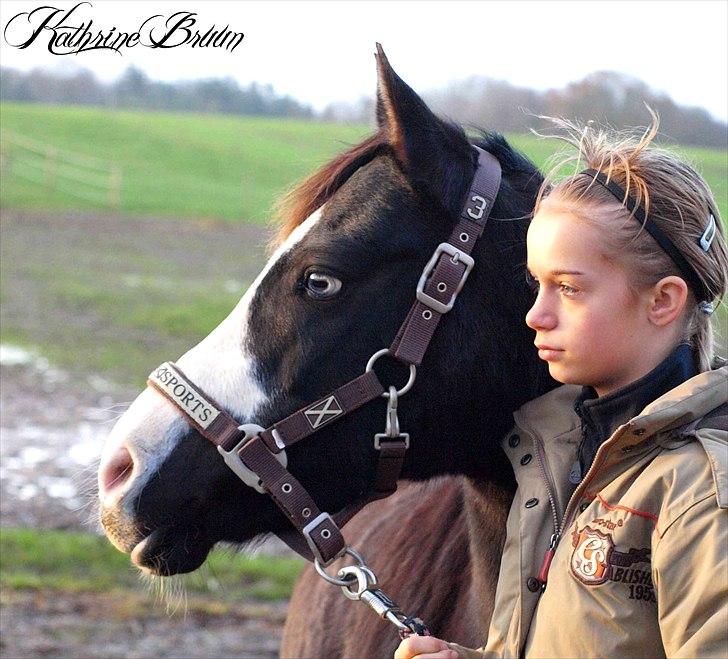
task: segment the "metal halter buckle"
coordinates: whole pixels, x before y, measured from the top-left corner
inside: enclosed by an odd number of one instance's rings
[[[444,242],[439,245],[425,267],[420,277],[416,290],[416,296],[418,300],[433,310],[441,314],[449,312],[452,308],[458,295],[474,265],[474,260],[472,257],[450,243]],[[424,292],[424,288],[428,279],[432,274],[442,254],[449,254],[452,258],[453,262],[462,262],[466,267],[456,288],[447,304],[441,302]]]
[[[377,433],[374,437],[374,448],[377,450],[381,450],[381,442],[404,441],[405,449],[409,449],[410,443],[410,437],[408,433],[402,433],[392,436],[385,433]]]
[[[242,424],[238,429],[246,434],[240,442],[239,442],[229,451],[225,451],[221,445],[217,447],[218,451],[222,456],[228,467],[246,484],[260,493],[265,494],[265,490],[258,475],[244,464],[238,453],[241,448],[249,441],[260,434],[264,430],[261,426],[254,424]],[[287,467],[287,457],[285,451],[283,450],[276,454],[270,453],[283,467]]]
[[[327,561],[322,556],[319,549],[311,536],[312,532],[325,521],[329,521],[335,527],[337,527],[330,515],[325,512],[321,512],[315,519],[310,522],[302,529],[302,533],[308,544],[314,556],[316,562],[325,567],[329,566],[333,561],[347,553],[347,547],[345,546],[333,557]]]

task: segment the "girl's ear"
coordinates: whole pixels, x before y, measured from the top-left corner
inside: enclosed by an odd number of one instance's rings
[[[685,307],[688,295],[688,288],[686,282],[679,276],[666,276],[653,286],[649,304],[648,314],[650,322],[657,327],[663,327],[669,325],[679,318]]]

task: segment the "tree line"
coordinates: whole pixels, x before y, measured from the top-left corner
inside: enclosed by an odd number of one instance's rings
[[[436,113],[466,125],[480,126],[499,131],[521,133],[544,125],[537,119],[539,115],[568,118],[583,123],[591,119],[620,128],[646,126],[649,122],[649,113],[645,107],[646,103],[660,114],[660,134],[663,139],[680,144],[728,149],[728,123],[713,118],[705,108],[680,106],[666,94],[653,90],[641,80],[618,72],[600,70],[562,88],[542,91],[516,86],[506,81],[477,76],[451,83],[444,88],[423,93],[423,98]],[[322,118],[327,120],[360,122],[370,120],[374,113],[374,98],[363,97],[355,103],[332,103],[322,112]]]
[[[593,73],[560,89],[540,91],[513,85],[509,82],[477,76],[451,83],[445,87],[422,95],[437,113],[459,122],[505,132],[524,132],[538,124],[537,115],[559,116],[582,121],[593,119],[620,127],[644,125],[649,122],[645,102],[658,112],[661,118],[661,133],[672,141],[683,144],[726,149],[728,145],[728,126],[726,122],[715,119],[703,108],[679,106],[667,94],[653,90],[641,80],[618,72],[602,71]],[[374,98],[366,96],[354,102],[334,102],[319,112],[289,96],[277,94],[271,85],[257,83],[241,86],[232,78],[203,79],[190,81],[166,82],[152,80],[138,68],[131,66],[113,83],[102,83],[87,69],[75,69],[64,74],[37,69],[26,72],[5,68],[0,69],[0,100],[202,112],[298,118],[342,122],[371,123],[374,119]]]
[[[106,84],[98,80],[92,72],[86,69],[74,69],[66,73],[37,69],[25,72],[3,67],[0,71],[0,100],[40,103],[90,105],[117,108],[129,108],[235,114],[313,119],[315,114],[312,108],[290,97],[276,94],[272,86],[254,82],[242,88],[233,78],[216,78],[171,82],[151,80],[141,69],[131,66],[115,81]]]

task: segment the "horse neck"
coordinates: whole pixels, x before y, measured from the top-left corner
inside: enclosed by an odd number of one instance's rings
[[[504,487],[494,483],[490,480],[466,478],[463,482],[465,520],[468,530],[469,557],[472,582],[472,591],[479,599],[479,614],[482,618],[480,628],[487,630],[493,613],[496,588],[499,576],[500,562],[506,535],[505,530],[509,511],[513,497],[512,487]]]
[[[510,283],[525,280],[525,250],[521,244],[511,252],[497,255],[494,246],[483,243],[475,252],[476,266],[457,303],[461,308],[444,318],[418,372],[419,396],[406,423],[412,429],[415,448],[406,465],[404,477],[419,479],[446,473],[485,477],[504,484],[512,483],[512,473],[499,446],[500,441],[511,427],[513,412],[526,402],[545,392],[553,386],[544,363],[539,360],[533,345],[533,336],[523,320],[531,301],[525,286]],[[502,277],[503,268],[511,268],[512,276]],[[476,267],[486,259],[493,259],[487,266]]]

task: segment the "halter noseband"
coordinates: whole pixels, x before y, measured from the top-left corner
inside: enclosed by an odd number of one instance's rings
[[[240,424],[208,395],[190,381],[174,363],[164,363],[149,375],[148,384],[163,395],[181,411],[189,424],[215,445],[227,464],[243,482],[260,492],[268,493],[301,535],[281,534],[283,540],[304,557],[326,567],[349,550],[339,528],[369,502],[388,496],[395,491],[409,443],[409,435],[400,432],[397,416],[397,399],[408,390],[442,316],[451,310],[474,264],[471,254],[478,238],[482,235],[500,186],[501,165],[493,155],[473,145],[478,157],[477,167],[457,224],[447,241],[438,246],[422,273],[416,291],[416,299],[390,347],[379,351],[370,359],[364,373],[331,393],[265,429],[254,424]],[[320,510],[302,485],[286,468],[286,448],[380,396],[388,398],[386,431],[375,436],[378,461],[374,486],[371,493],[332,516]],[[410,381],[400,390],[382,385],[373,369],[376,359],[386,354],[410,366]]]

